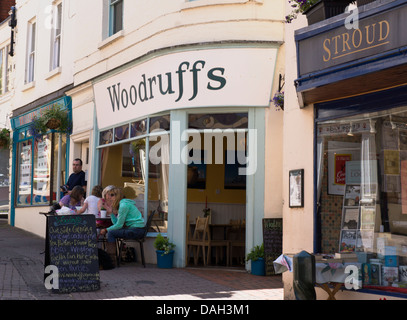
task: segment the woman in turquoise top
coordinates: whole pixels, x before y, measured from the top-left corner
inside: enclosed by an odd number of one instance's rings
[[[114,188],[109,192],[113,202],[112,209],[113,207],[113,214],[111,214],[111,220],[113,225],[100,231],[101,236],[107,234],[107,251],[115,264],[116,260],[116,238],[137,239],[142,238],[145,232],[144,225],[144,220],[134,201],[129,199],[125,199],[121,188]]]

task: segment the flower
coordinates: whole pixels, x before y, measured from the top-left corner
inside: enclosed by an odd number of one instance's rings
[[[273,102],[276,107],[280,107],[283,111],[284,109],[284,92],[278,92],[274,95],[273,100]]]
[[[299,13],[302,13],[309,9],[309,8],[320,0],[289,0],[288,2],[290,3],[293,10],[290,14],[285,17],[286,19],[286,23],[291,23],[291,21],[295,19]]]
[[[70,134],[72,131],[72,123],[68,116],[67,111],[62,109],[60,106],[56,105],[50,108],[45,110],[40,117],[34,117],[31,123],[29,128],[29,132],[33,137],[38,138],[44,135],[51,129],[55,130],[62,133]],[[57,121],[58,125],[57,127],[50,127],[49,123],[53,121]]]
[[[168,254],[175,248],[175,244],[171,243],[168,238],[165,238],[159,233],[156,238],[153,244],[156,250],[161,251],[165,251],[161,254],[164,255]]]
[[[11,138],[10,137],[10,130],[6,128],[4,128],[0,130],[0,147],[6,149],[8,149],[10,145]]]

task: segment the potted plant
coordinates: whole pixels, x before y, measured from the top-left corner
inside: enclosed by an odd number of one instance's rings
[[[4,128],[0,130],[0,148],[7,149],[9,148],[11,139],[10,136],[10,130],[6,128]]]
[[[286,16],[286,22],[289,23],[296,18],[298,14],[305,14],[308,21],[308,25],[310,25],[329,18],[339,14],[344,13],[345,8],[355,0],[288,0],[293,10],[290,14]]]
[[[264,244],[260,245],[256,245],[247,255],[246,257],[246,261],[252,260],[251,261],[251,274],[256,275],[264,276],[265,274],[265,270],[264,249]]]
[[[173,259],[175,244],[171,243],[168,238],[165,238],[159,233],[156,238],[154,242],[154,248],[156,249],[157,259],[157,266],[160,268],[172,268],[173,263]]]
[[[30,130],[31,135],[35,137],[44,135],[50,130],[56,130],[63,133],[70,133],[71,129],[71,122],[69,119],[67,111],[62,109],[60,106],[56,105],[44,111],[40,117],[34,117],[29,130]]]

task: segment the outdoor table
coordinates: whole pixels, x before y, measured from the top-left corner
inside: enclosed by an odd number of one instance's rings
[[[360,269],[362,263],[356,262],[330,262],[328,258],[326,261],[316,261],[315,266],[315,273],[316,285],[322,288],[328,295],[327,300],[335,300],[335,294],[340,290],[349,274],[345,272],[346,267],[350,265],[356,266]],[[293,264],[292,257],[282,254],[273,262],[276,273],[282,273],[288,270],[288,271],[292,272],[293,268]]]

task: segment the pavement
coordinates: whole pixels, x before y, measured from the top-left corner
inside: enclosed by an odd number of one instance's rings
[[[0,218],[0,300],[121,300],[139,300],[162,301],[192,301],[228,300],[232,301],[239,300],[283,300],[283,287],[281,276],[260,276],[252,275],[241,269],[213,268],[184,268],[160,269],[153,265],[147,264],[146,269],[138,262],[125,264],[112,270],[100,270],[100,290],[88,292],[81,292],[58,294],[46,289],[44,285],[44,256],[45,240],[42,238],[17,228],[9,226],[6,220]]]

